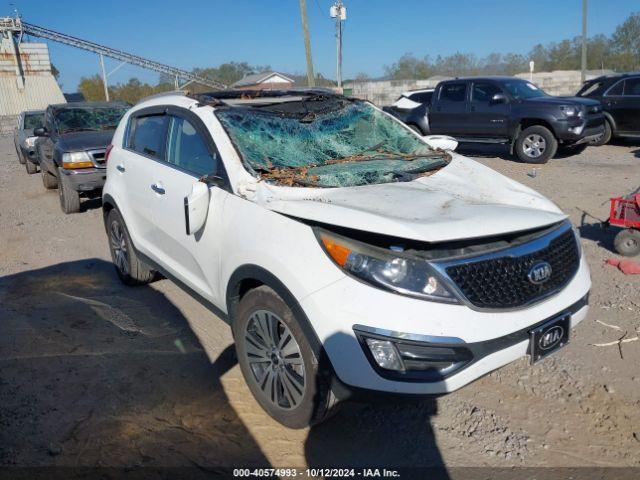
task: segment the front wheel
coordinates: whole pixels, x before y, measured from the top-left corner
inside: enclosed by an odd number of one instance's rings
[[[133,246],[124,222],[118,211],[114,208],[109,213],[107,217],[106,224],[107,233],[109,238],[109,244],[112,260],[118,276],[123,283],[130,286],[142,285],[151,282],[155,275],[155,271],[153,270],[139,258]]]
[[[516,141],[515,148],[517,157],[523,162],[527,163],[540,164],[547,163],[549,159],[555,155],[558,147],[558,143],[552,132],[544,126],[536,125],[527,128],[520,133]]]
[[[41,169],[41,171],[43,186],[48,190],[54,189],[58,187],[58,180],[56,176],[50,173],[44,169]]]
[[[318,360],[291,309],[275,291],[266,286],[261,286],[245,294],[238,306],[236,318],[233,324],[233,330],[238,361],[245,379],[253,395],[264,410],[277,421],[290,428],[302,428],[321,422],[327,415],[334,399],[331,389],[330,377],[325,366],[319,366]]]
[[[640,231],[635,229],[626,229],[619,232],[614,239],[614,245],[615,249],[620,255],[631,257],[640,254]]]
[[[27,173],[31,175],[37,173],[38,168],[37,165],[28,160],[25,162],[25,166]]]
[[[62,211],[66,214],[76,213],[80,211],[80,199],[79,192],[74,189],[69,179],[66,175],[62,174],[60,180],[58,190],[60,203]]]
[[[607,120],[605,120],[605,129],[604,133],[599,139],[594,141],[590,143],[590,145],[597,146],[601,146],[606,144],[611,140],[612,136],[612,128],[610,122]]]
[[[25,164],[27,160],[20,147],[16,148],[16,149],[18,161],[21,164]]]

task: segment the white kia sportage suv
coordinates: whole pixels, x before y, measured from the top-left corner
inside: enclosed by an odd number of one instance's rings
[[[103,194],[105,224],[114,263],[121,280],[129,285],[149,283],[156,271],[173,280],[232,326],[241,371],[260,405],[277,420],[292,428],[319,422],[347,392],[373,391],[425,395],[448,393],[526,354],[535,362],[569,342],[571,328],[586,317],[590,277],[578,239],[566,215],[540,194],[474,161],[453,153],[456,144],[446,138],[423,138],[369,103],[318,90],[278,92],[222,92],[192,96],[175,93],[152,97],[139,103],[122,118],[108,153],[108,172]]]

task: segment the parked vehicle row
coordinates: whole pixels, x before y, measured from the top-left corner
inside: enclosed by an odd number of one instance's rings
[[[600,102],[584,97],[556,97],[549,95],[530,82],[515,77],[472,77],[443,81],[438,84],[428,101],[408,110],[401,106],[390,107],[387,111],[405,122],[420,134],[447,134],[464,143],[479,143],[508,144],[521,161],[531,163],[545,163],[554,156],[559,148],[569,152],[583,148],[590,143],[600,141],[605,134],[605,120]]]
[[[605,134],[593,144],[602,145],[607,143],[614,137],[640,137],[640,73],[623,74],[603,76],[587,81],[577,95],[581,97],[591,98],[601,102],[606,120],[605,125]]]
[[[369,103],[322,91],[242,91],[187,96],[175,93],[152,97],[137,104],[120,121],[109,149],[103,197],[104,222],[113,262],[120,279],[129,286],[149,283],[159,271],[230,324],[241,371],[256,400],[275,420],[295,429],[319,422],[329,415],[339,401],[357,394],[438,395],[453,391],[522,356],[529,355],[533,364],[568,343],[572,329],[587,316],[590,275],[575,229],[556,205],[532,190],[454,151],[456,141],[445,137],[422,137]]]
[[[27,173],[33,174],[40,170],[44,187],[48,189],[58,189],[61,207],[64,213],[74,213],[80,210],[81,196],[95,196],[100,194],[106,178],[105,156],[115,128],[130,105],[119,102],[76,102],[51,105],[43,112],[26,112],[21,115],[15,135],[19,159],[25,159]]]

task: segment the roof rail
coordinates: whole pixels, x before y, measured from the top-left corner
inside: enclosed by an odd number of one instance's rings
[[[176,96],[174,95],[183,96],[187,96],[187,92],[186,92],[182,90],[174,90],[170,91],[167,91],[154,94],[151,95],[143,98],[136,103],[140,103],[149,100],[157,98],[159,98],[167,96]]]

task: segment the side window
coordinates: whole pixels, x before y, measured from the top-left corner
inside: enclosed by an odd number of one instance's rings
[[[472,102],[489,103],[495,94],[502,93],[501,89],[497,86],[493,84],[489,83],[474,83],[472,93]]]
[[[612,87],[607,91],[606,96],[618,96],[623,94],[624,81],[620,81]]]
[[[180,168],[201,176],[217,172],[217,157],[211,154],[203,138],[190,122],[180,117],[172,117],[169,132],[169,137],[167,151],[167,162]]]
[[[640,96],[640,78],[629,78],[625,80],[624,91],[624,96]]]
[[[431,102],[432,92],[421,92],[419,93],[415,93],[410,95],[409,98],[411,100],[420,103],[427,103]]]
[[[464,102],[466,94],[466,83],[450,83],[445,85],[441,88],[440,97],[440,101],[457,102]]]
[[[165,114],[154,115],[135,117],[131,120],[131,129],[128,141],[128,147],[133,150],[139,153],[159,159],[164,159],[164,149],[166,142],[166,137],[168,118]]]

